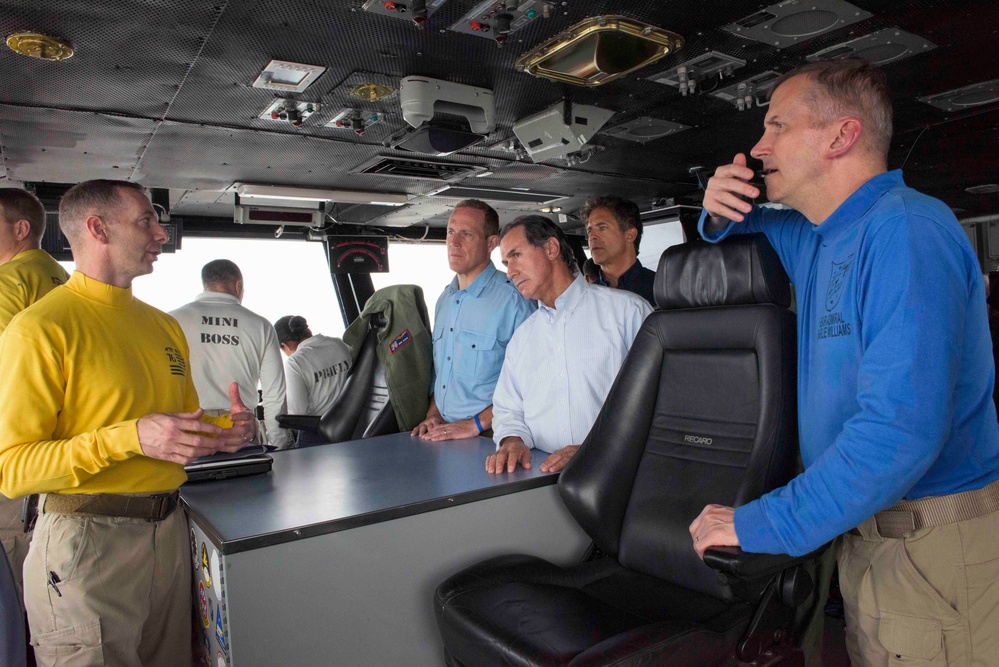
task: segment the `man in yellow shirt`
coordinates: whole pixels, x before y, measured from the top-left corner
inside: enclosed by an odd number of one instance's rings
[[[35,195],[19,188],[1,188],[0,193],[0,335],[15,315],[59,285],[65,283],[69,277],[65,270],[46,252],[39,247],[46,227],[45,209]],[[7,554],[18,591],[21,590],[22,568],[30,540],[30,534],[23,531],[21,518],[23,501],[0,496],[0,542]]]
[[[231,386],[232,407],[229,418],[204,419],[188,366],[189,348],[176,319],[132,297],[132,279],[151,272],[167,236],[141,186],[121,181],[88,181],[68,190],[60,204],[60,225],[73,250],[77,269],[66,284],[15,317],[0,338],[0,491],[11,498],[41,492],[40,514],[24,568],[24,596],[38,665],[188,665],[190,661],[190,569],[186,517],[176,509],[178,487],[186,478],[182,465],[216,451],[235,451],[251,440],[256,430],[253,415],[239,400],[238,386]]]
[[[0,188],[0,334],[15,315],[59,285],[64,284],[70,276],[48,253],[41,249],[41,240],[46,228],[46,220],[44,206],[32,193],[16,188]]]

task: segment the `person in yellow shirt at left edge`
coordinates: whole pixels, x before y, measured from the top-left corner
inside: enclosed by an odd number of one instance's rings
[[[186,479],[183,465],[203,455],[241,449],[257,432],[253,413],[240,401],[237,385],[230,387],[231,409],[229,416],[204,418],[188,365],[189,348],[181,329],[174,318],[132,297],[132,279],[151,272],[167,236],[143,188],[130,182],[99,180],[77,184],[62,197],[58,223],[72,248],[77,269],[67,283],[14,317],[0,339],[0,492],[9,497],[41,493],[40,514],[24,568],[24,596],[37,663],[44,666],[65,664],[110,665],[190,665],[190,572],[185,515],[177,506],[177,489]]]
[[[69,276],[56,260],[40,248],[46,225],[46,213],[43,205],[34,194],[20,188],[0,188],[0,335],[15,315],[67,280]],[[22,525],[22,500],[0,496],[0,540],[9,560],[17,589],[21,591],[21,571],[30,540],[30,533],[24,531]]]

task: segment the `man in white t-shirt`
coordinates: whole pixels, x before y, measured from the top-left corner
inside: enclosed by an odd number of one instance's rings
[[[282,449],[292,446],[291,432],[278,426],[276,416],[286,412],[286,386],[277,334],[269,321],[241,305],[244,292],[244,281],[239,267],[231,260],[217,259],[206,264],[202,270],[203,291],[194,301],[171,312],[181,325],[190,346],[192,374],[202,407],[209,413],[228,414],[229,407],[228,388],[233,380],[239,384],[242,402],[252,406],[258,402],[254,390],[259,384],[263,393],[264,420],[269,444]]]
[[[286,366],[288,385],[288,413],[295,414],[321,416],[329,409],[345,384],[352,361],[350,348],[340,339],[312,333],[305,318],[300,316],[286,316],[279,319],[275,324],[281,350],[289,357]]]

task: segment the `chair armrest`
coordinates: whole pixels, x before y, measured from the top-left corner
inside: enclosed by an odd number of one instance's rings
[[[275,417],[280,426],[287,429],[294,429],[314,432],[318,432],[320,417],[308,415],[299,415],[282,414]]]
[[[808,554],[796,557],[785,554],[773,554],[744,552],[740,547],[718,546],[707,549],[704,554],[704,563],[725,575],[744,580],[762,579],[771,577],[785,570],[812,560],[816,558],[831,545],[827,544]]]

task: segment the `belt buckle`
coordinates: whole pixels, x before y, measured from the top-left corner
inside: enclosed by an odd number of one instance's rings
[[[910,534],[918,528],[915,512],[907,510],[895,510],[889,509],[878,513],[875,515],[878,531],[883,537],[892,538],[900,538]]]
[[[146,519],[150,522],[159,522],[169,517],[177,507],[178,501],[174,493],[167,493],[155,498],[158,503],[155,515]]]

